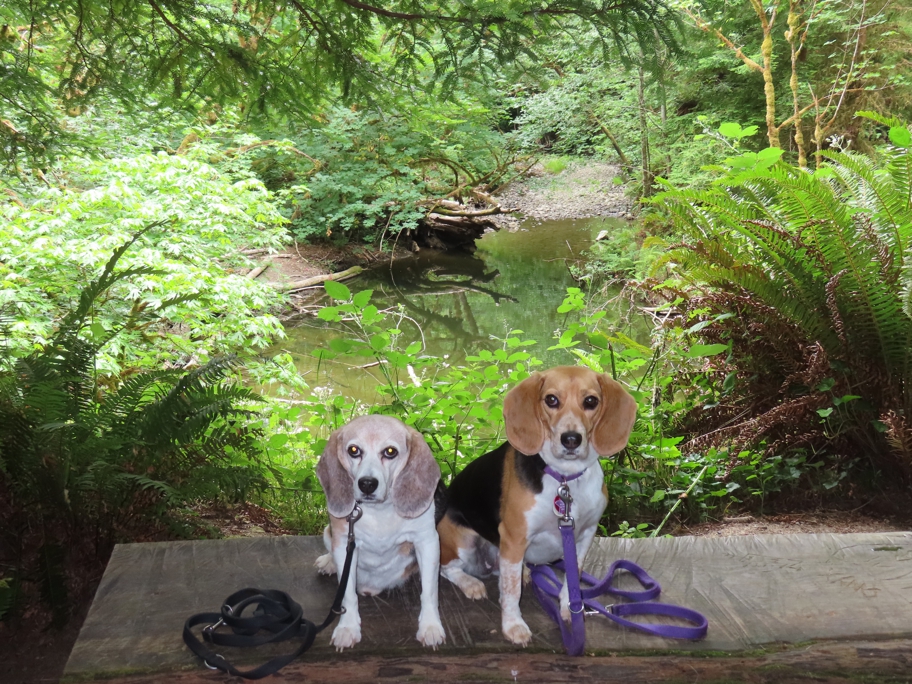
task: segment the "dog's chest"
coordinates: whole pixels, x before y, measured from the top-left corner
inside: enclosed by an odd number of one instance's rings
[[[544,477],[542,492],[536,495],[534,505],[526,514],[528,547],[525,556],[526,561],[534,563],[550,563],[563,557],[563,549],[556,508],[560,505],[556,500],[559,483],[551,477]],[[574,533],[578,539],[581,532],[597,526],[607,503],[603,490],[603,475],[599,467],[591,467],[579,478],[569,483],[572,500],[570,513],[575,523]]]
[[[359,593],[371,595],[399,585],[413,573],[416,567],[415,545],[422,543],[426,536],[436,534],[432,512],[413,519],[403,519],[390,510],[365,506],[364,516],[356,523],[355,536],[358,553],[356,576],[356,586]]]

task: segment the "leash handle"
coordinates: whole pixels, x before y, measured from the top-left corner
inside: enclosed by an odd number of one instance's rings
[[[707,634],[708,624],[707,618],[697,611],[680,606],[649,601],[643,602],[616,604],[605,606],[592,599],[585,602],[586,607],[600,614],[625,627],[636,629],[651,635],[669,638],[692,640],[703,638]],[[653,623],[641,623],[625,619],[629,615],[653,615],[677,618],[691,622],[695,626],[687,626]]]
[[[255,680],[274,674],[301,655],[312,646],[316,636],[330,625],[344,610],[342,605],[349,579],[355,548],[354,525],[363,513],[357,503],[348,518],[349,528],[345,559],[334,601],[325,620],[319,627],[303,617],[303,609],[285,592],[278,590],[243,589],[231,595],[225,600],[219,613],[202,613],[191,616],[185,623],[182,636],[186,645],[209,668],[247,679]],[[299,635],[303,640],[294,652],[276,657],[252,670],[242,671],[233,666],[227,659],[201,642],[192,631],[193,627],[206,623],[202,631],[204,641],[217,646],[249,647],[284,641]],[[216,631],[222,625],[232,628],[230,633]],[[253,606],[253,614],[244,618],[243,612]],[[260,635],[263,629],[271,634]]]
[[[221,670],[232,675],[255,680],[273,674],[299,656],[311,646],[318,631],[314,624],[300,616],[301,608],[283,592],[250,588],[237,592],[227,599],[220,613],[202,613],[193,616],[186,621],[183,631],[183,640],[193,653],[200,657],[208,668]],[[224,657],[200,641],[192,631],[192,627],[204,623],[209,623],[203,630],[203,639],[213,645],[238,646],[254,646],[287,640],[295,636],[302,636],[302,642],[295,651],[275,658],[251,670],[243,671],[236,668]],[[253,616],[245,618],[231,601],[238,595],[243,595],[244,607],[256,606]],[[281,621],[274,617],[263,617],[284,613],[291,616],[298,614],[298,620]],[[282,594],[296,609],[284,606],[272,597],[276,594]],[[219,633],[214,630],[223,624],[234,624],[233,633]],[[261,637],[252,636],[261,629],[273,631],[272,635]],[[226,613],[231,621],[226,622]],[[276,606],[283,606],[277,611]]]
[[[587,614],[601,614],[620,625],[660,637],[693,640],[705,637],[708,629],[708,621],[701,613],[684,607],[651,601],[661,593],[661,586],[640,565],[628,560],[618,560],[611,565],[604,579],[600,580],[585,572],[581,573],[580,584],[590,585],[580,590]],[[584,637],[578,636],[574,623],[569,628],[561,618],[558,606],[554,599],[559,599],[562,582],[554,570],[566,571],[567,559],[547,565],[530,565],[533,591],[544,609],[559,625],[568,655],[581,655]],[[619,569],[631,573],[643,587],[643,591],[631,591],[618,589],[610,586]],[[625,617],[636,615],[653,615],[676,618],[690,622],[693,626],[636,622]],[[632,603],[620,603],[604,606],[595,598],[607,593],[627,599]]]

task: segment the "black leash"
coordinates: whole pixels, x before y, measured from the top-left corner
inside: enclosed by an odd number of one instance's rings
[[[275,673],[309,649],[317,635],[335,621],[344,611],[342,604],[349,578],[355,545],[354,524],[363,514],[357,503],[348,518],[349,526],[346,556],[336,595],[328,615],[320,627],[303,617],[303,609],[285,592],[278,590],[243,589],[226,598],[219,613],[202,613],[191,616],[183,627],[183,641],[210,668],[248,679],[259,679]],[[204,641],[217,646],[251,647],[280,642],[299,636],[302,640],[295,652],[277,657],[254,669],[245,672],[237,669],[220,654],[215,652],[196,637],[191,628],[206,623],[202,631]],[[224,625],[231,628],[232,632],[217,632],[218,628]],[[244,617],[242,613],[253,605],[252,615]],[[268,634],[259,634],[262,630]]]

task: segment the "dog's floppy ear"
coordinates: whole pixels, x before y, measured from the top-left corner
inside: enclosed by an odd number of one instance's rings
[[[343,466],[341,460],[345,455],[342,451],[342,427],[332,433],[321,456],[316,469],[316,474],[325,492],[328,510],[331,515],[338,518],[343,518],[349,515],[354,506],[354,482],[352,476]]]
[[[503,411],[508,441],[512,446],[523,454],[532,455],[539,453],[547,436],[546,428],[541,411],[541,393],[544,377],[541,373],[535,372],[512,389],[505,397]]]
[[[408,460],[397,475],[391,489],[391,496],[396,512],[404,518],[414,518],[426,511],[433,501],[435,492],[441,476],[440,468],[422,435],[413,428],[409,428],[409,449]]]
[[[626,445],[636,419],[637,404],[633,397],[626,391],[622,385],[606,374],[599,374],[598,380],[602,393],[602,400],[599,414],[595,423],[591,437],[592,444],[600,456],[610,456],[622,450]]]

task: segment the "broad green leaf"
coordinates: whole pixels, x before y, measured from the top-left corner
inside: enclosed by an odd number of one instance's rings
[[[280,448],[284,446],[289,440],[289,435],[282,433],[274,434],[269,438],[267,443],[269,448]]]
[[[841,405],[861,398],[861,395],[846,395],[841,397],[835,398],[833,400],[834,405]]]
[[[836,383],[835,379],[831,378],[825,378],[816,388],[818,391],[823,392],[830,390]]]
[[[758,159],[765,161],[771,160],[778,161],[782,157],[784,150],[780,148],[774,148],[766,148],[758,152],[757,155]]]
[[[351,296],[351,292],[347,286],[341,283],[333,281],[324,281],[324,289],[331,298],[335,300],[348,300]]]
[[[701,344],[697,344],[690,347],[690,348],[684,355],[690,358],[697,358],[713,356],[722,353],[728,349],[728,345],[724,344],[711,344],[707,345]]]
[[[354,305],[360,309],[364,308],[369,302],[372,296],[373,290],[362,290],[354,295],[352,299]]]
[[[604,334],[600,333],[590,333],[588,336],[588,340],[590,345],[598,349],[607,349],[609,343],[608,339]]]
[[[906,126],[895,126],[890,128],[888,133],[890,141],[897,147],[908,148],[912,147],[912,135]]]
[[[383,315],[379,313],[377,307],[373,305],[368,305],[364,307],[361,315],[364,325],[371,325],[379,321],[383,318]]]
[[[319,319],[327,321],[335,321],[339,319],[339,313],[338,308],[334,307],[324,307],[320,309],[317,315]]]
[[[377,351],[381,351],[385,349],[389,346],[390,340],[389,336],[386,334],[378,334],[370,337],[370,345],[373,350]]]
[[[329,346],[332,350],[341,354],[348,353],[352,348],[352,344],[350,341],[340,338],[336,338],[329,341]]]
[[[738,138],[742,137],[742,129],[739,123],[726,122],[721,124],[718,129],[718,132],[725,137]]]

